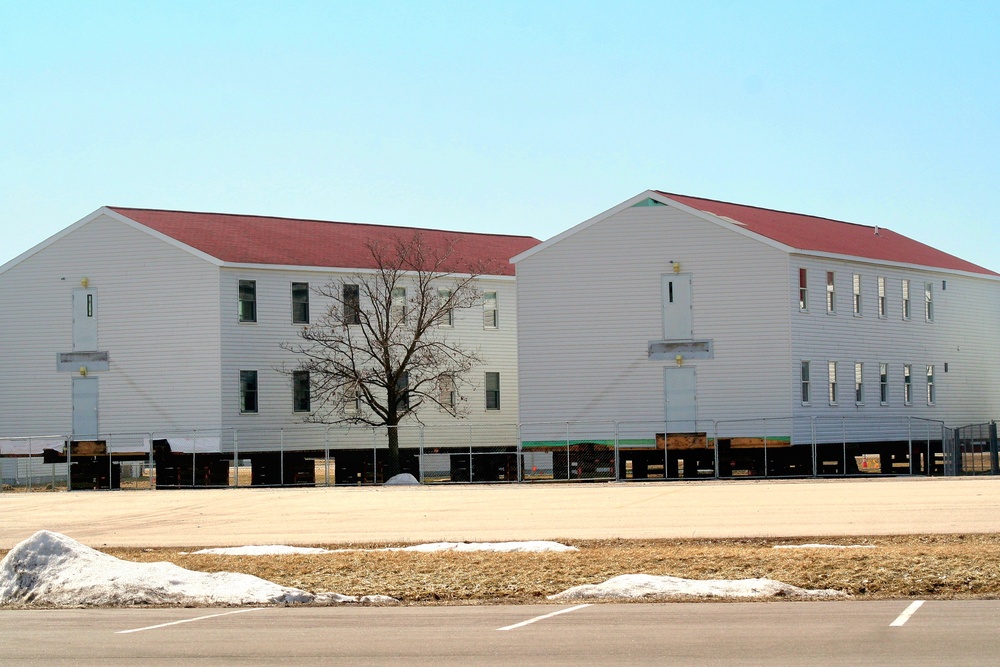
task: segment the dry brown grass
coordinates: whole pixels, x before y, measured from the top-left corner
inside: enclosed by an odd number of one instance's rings
[[[316,592],[329,591],[352,595],[387,594],[409,604],[517,604],[544,602],[547,596],[578,584],[597,583],[620,574],[641,573],[701,579],[732,579],[767,577],[802,587],[839,589],[860,599],[927,598],[1000,598],[1000,534],[863,537],[859,538],[625,540],[563,541],[580,548],[578,552],[537,554],[523,553],[473,553],[355,552],[286,556],[225,556],[180,554],[195,549],[104,549],[109,553],[128,560],[147,562],[165,560],[193,570],[245,572],[275,582]],[[862,549],[774,549],[774,544],[815,543],[874,546]],[[373,548],[387,545],[359,544],[336,547]]]

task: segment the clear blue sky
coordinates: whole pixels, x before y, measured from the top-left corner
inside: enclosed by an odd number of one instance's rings
[[[648,188],[801,212],[886,227],[1000,271],[1000,245],[1000,2],[558,2],[505,0],[500,2],[252,2],[116,2],[0,0],[0,264],[103,205],[262,214],[532,235],[546,239]]]

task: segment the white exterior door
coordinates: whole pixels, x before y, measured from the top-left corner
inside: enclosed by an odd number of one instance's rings
[[[96,438],[99,432],[98,415],[98,377],[74,377],[72,383],[72,428],[75,439]]]
[[[97,351],[97,291],[93,289],[74,289],[73,294],[73,351]]]
[[[665,417],[667,422],[666,429],[668,433],[693,433],[697,431],[696,386],[696,380],[695,367],[669,367],[664,369]]]
[[[662,298],[663,340],[690,340],[692,336],[692,315],[691,278],[690,274],[664,274],[661,278]]]

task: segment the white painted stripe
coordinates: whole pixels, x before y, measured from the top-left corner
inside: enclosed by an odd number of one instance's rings
[[[508,626],[499,628],[496,630],[501,631],[511,630],[529,625],[542,620],[581,609],[592,605],[588,604],[582,604],[576,606],[564,609],[537,617]]]
[[[191,622],[212,618],[229,615],[248,612],[263,609],[262,606],[257,608],[240,609],[233,611],[203,616],[166,623],[128,630],[117,631],[116,634],[126,634],[155,629]]]
[[[911,603],[890,625],[890,627],[896,627],[903,626],[916,611],[924,604],[924,600],[918,600]]]

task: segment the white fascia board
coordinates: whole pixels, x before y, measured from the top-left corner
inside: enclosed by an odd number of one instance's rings
[[[48,238],[0,266],[0,275],[13,267],[51,245],[62,238],[105,213],[105,209],[102,207]]]
[[[845,255],[818,251],[794,250],[790,253],[794,256],[804,256],[843,261],[874,266],[881,266],[952,275],[995,281],[1000,281],[1000,276],[931,266],[913,264],[888,260],[883,260],[865,257]]]
[[[226,269],[271,270],[337,274],[370,275],[377,273],[377,269],[372,269],[337,267],[319,266],[284,265],[245,263],[219,262],[220,267]],[[514,281],[516,276],[507,276],[492,274],[480,274],[475,277],[481,280]],[[466,278],[472,275],[467,273],[461,273],[441,272],[444,277]],[[412,271],[407,271],[403,274],[416,274]]]
[[[648,198],[652,198],[662,202],[662,196],[651,190],[647,190],[610,209],[572,227],[525,251],[511,258],[510,263],[515,264],[559,242],[564,239],[577,233]]]
[[[116,212],[106,207],[102,207],[98,212],[105,215],[139,231],[143,232],[181,250],[213,264],[220,267],[224,263],[219,259],[209,254],[183,243],[172,237],[135,221],[124,215]]]

